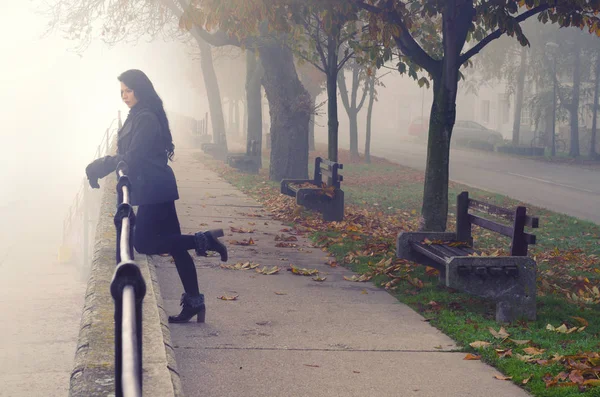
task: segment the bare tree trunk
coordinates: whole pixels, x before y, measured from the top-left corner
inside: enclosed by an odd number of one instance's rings
[[[578,116],[580,99],[581,67],[581,51],[579,47],[576,47],[574,55],[573,76],[573,84],[572,99],[570,113],[570,125],[571,129],[570,150],[569,156],[576,157],[580,156],[579,133],[579,120]]]
[[[259,55],[265,72],[262,80],[269,103],[271,126],[271,148],[269,176],[271,181],[280,181],[285,178],[295,178],[304,179],[308,178],[308,135],[311,106],[310,96],[299,80],[295,67],[291,50],[280,41],[265,39],[260,48]]]
[[[246,97],[248,121],[247,126],[247,146],[246,150],[248,155],[251,153],[251,140],[258,141],[259,153],[262,153],[262,103],[261,82],[264,72],[262,66],[256,57],[257,55],[251,51],[247,51],[246,56]]]
[[[450,149],[451,136],[456,117],[456,100],[458,88],[460,61],[460,53],[465,43],[469,24],[475,12],[472,1],[456,0],[447,0],[447,6],[442,15],[442,22],[444,55],[440,70],[433,73],[433,81],[434,97],[431,111],[428,144],[422,212],[421,229],[428,231],[445,231],[447,225]]]
[[[227,152],[227,143],[225,131],[225,125],[221,100],[220,89],[214,67],[213,59],[210,45],[199,39],[197,41],[200,51],[201,65],[204,82],[206,88],[212,127],[213,127],[213,138],[215,143],[223,145]]]
[[[521,115],[521,111],[523,107],[523,101],[525,81],[526,74],[527,68],[527,50],[524,46],[521,50],[519,71],[518,75],[516,91],[514,118],[513,126],[512,145],[516,146],[520,145],[520,133]]]
[[[590,142],[590,147],[589,154],[590,158],[594,159],[598,158],[598,154],[596,151],[597,124],[597,114],[599,102],[600,73],[600,52],[596,58],[595,70],[594,93],[594,97],[592,125],[591,131]]]
[[[315,115],[314,111],[316,104],[316,99],[315,97],[311,97],[311,109],[314,109],[311,113],[309,124],[309,151],[314,151],[315,149]]]
[[[370,156],[371,140],[372,113],[374,103],[375,95],[375,76],[372,76],[369,80],[369,100],[367,114],[366,125],[365,152],[364,150],[365,156],[365,162],[370,164],[371,160]]]
[[[328,69],[326,74],[327,78],[328,113],[328,157],[330,161],[337,162],[338,160],[338,135],[339,125],[337,107],[337,91],[338,63],[338,43],[335,36],[329,35],[327,43],[328,53]]]

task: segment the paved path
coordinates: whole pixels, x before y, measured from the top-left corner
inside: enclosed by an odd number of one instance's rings
[[[351,275],[346,269],[326,266],[326,255],[303,237],[298,236],[298,248],[276,248],[274,238],[285,226],[269,217],[259,204],[219,178],[193,157],[193,152],[180,150],[174,168],[179,181],[181,197],[177,205],[184,232],[220,227],[227,230],[225,240],[253,238],[257,245],[246,247],[230,245],[230,263],[249,261],[283,268],[280,274],[267,276],[253,272],[221,269],[217,258],[201,258],[196,261],[201,288],[207,300],[207,322],[171,325],[171,335],[186,397],[279,396],[379,396],[485,396],[489,397],[528,396],[525,392],[511,383],[492,378],[498,371],[480,362],[463,360],[464,353],[451,352],[456,347],[453,341],[432,327],[419,315],[384,291],[369,283],[355,283],[343,280],[343,275]],[[168,258],[153,256],[167,312],[176,314],[182,290],[174,266]],[[317,268],[328,280],[320,283],[284,270],[290,263],[302,267]],[[229,232],[231,226],[256,229],[255,233],[243,235]],[[237,301],[223,301],[216,298],[223,295],[240,295]]]
[[[583,219],[600,223],[600,170],[585,169],[581,167],[548,163],[527,159],[514,158],[487,152],[462,150],[453,148],[451,152],[450,169],[450,178],[454,181],[511,197],[521,201]],[[372,144],[372,154],[417,169],[425,170],[426,146],[397,140],[381,143],[375,139]]]

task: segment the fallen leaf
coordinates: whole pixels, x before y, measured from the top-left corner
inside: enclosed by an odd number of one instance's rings
[[[290,271],[294,274],[304,276],[314,276],[318,274],[320,272],[316,269],[312,269],[300,268],[293,266],[295,265],[290,265],[290,268],[287,270]]]
[[[512,376],[508,377],[510,376],[496,375],[493,377],[499,380],[511,380],[512,378]]]
[[[512,342],[518,345],[523,345],[527,344],[531,342],[530,340],[522,340],[508,339]]]
[[[524,379],[523,379],[521,383],[524,385],[525,385],[531,380],[532,376],[530,374],[530,376]]]
[[[237,300],[237,299],[239,296],[240,295],[230,296],[225,295],[218,297],[218,299],[228,301],[232,301]]]
[[[232,227],[230,227],[231,232],[236,233],[254,233],[255,231],[255,229],[247,229]]]
[[[278,266],[274,266],[270,268],[266,266],[261,269],[256,268],[258,269],[254,270],[258,273],[265,275],[272,275],[277,273],[281,270],[280,269]]]
[[[273,292],[277,295],[281,295],[279,296],[283,295],[287,295],[287,293],[281,292],[274,291],[276,292]]]
[[[282,234],[280,235],[276,235],[275,240],[276,241],[283,241],[287,242],[294,241],[298,241],[297,237],[293,236],[286,236]]]
[[[328,278],[326,277],[322,277],[317,275],[317,276],[312,278],[312,280],[319,282],[322,282],[326,280]]]
[[[368,294],[368,291],[365,289],[364,288],[361,292],[361,294]]]
[[[298,245],[294,243],[286,242],[280,242],[276,244],[275,243],[275,247],[284,248],[293,248],[298,247]]]
[[[513,354],[512,349],[496,349],[496,352],[499,358],[513,357],[512,356]]]
[[[523,349],[524,352],[529,355],[534,356],[543,354],[546,350],[547,349],[538,349],[534,347],[528,347]]]
[[[321,367],[319,365],[309,364],[304,364],[304,366],[316,368],[317,368]]]
[[[259,264],[254,264],[250,262],[239,262],[233,265],[229,265],[221,264],[220,267],[224,269],[237,270],[248,270],[255,269],[261,265]]]
[[[355,371],[354,369],[353,373],[358,374],[361,372],[359,371]]]
[[[247,240],[245,239],[241,241],[234,240],[230,240],[229,243],[233,245],[247,246],[251,245],[255,245],[255,243],[253,239],[251,238]]]
[[[348,281],[357,282],[364,282],[369,281],[372,277],[372,275],[368,275],[364,274],[359,276],[355,275],[350,276],[352,277],[343,276],[344,279]]]
[[[493,328],[489,327],[489,330],[490,332],[495,338],[500,339],[506,339],[511,335],[503,328],[505,327],[501,327],[499,331],[495,331]]]
[[[465,360],[480,360],[481,358],[481,356],[479,355],[477,355],[469,353],[462,359]]]
[[[469,344],[469,345],[474,348],[486,348],[490,346],[491,344],[491,343],[484,341],[476,341]]]

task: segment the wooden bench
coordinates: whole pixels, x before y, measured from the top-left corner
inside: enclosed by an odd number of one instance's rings
[[[281,193],[292,197],[296,197],[297,204],[321,213],[324,221],[339,221],[343,220],[344,214],[344,193],[341,189],[341,183],[343,180],[343,176],[339,174],[339,170],[343,169],[343,164],[341,164],[317,157],[315,161],[314,178],[309,180],[295,179],[285,179],[281,181]]]
[[[227,156],[227,151],[223,145],[221,144],[207,142],[209,143],[205,143],[201,144],[201,150],[207,154],[208,154],[220,160],[226,160]]]
[[[396,253],[397,257],[436,268],[440,274],[440,284],[478,296],[496,301],[496,322],[511,322],[521,318],[536,320],[536,262],[527,256],[528,246],[536,243],[536,236],[525,231],[525,227],[539,228],[539,218],[526,215],[526,208],[521,206],[511,210],[468,198],[468,192],[463,192],[457,197],[456,233],[422,232],[403,232],[398,235]],[[473,247],[472,229],[474,225],[511,238],[510,256],[482,256]],[[473,213],[472,211],[487,214],[505,221],[501,223]],[[511,227],[505,224],[511,222]]]
[[[254,174],[258,174],[260,168],[261,162],[261,157],[260,159],[261,152],[260,143],[255,140],[251,140],[249,147],[249,153],[239,153],[229,154],[227,157],[227,163],[232,167],[248,173]]]

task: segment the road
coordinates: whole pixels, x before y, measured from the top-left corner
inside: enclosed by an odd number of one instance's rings
[[[452,149],[450,161],[450,179],[473,187],[508,196],[517,200],[600,224],[600,171],[565,165],[547,163],[539,161],[509,157],[493,153]],[[374,156],[383,157],[400,164],[421,170],[425,170],[426,146],[400,141],[388,141],[383,144],[377,141],[373,142],[371,151]]]

